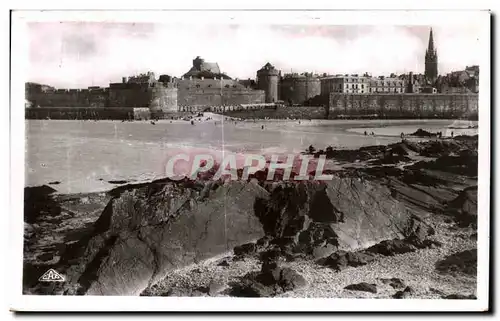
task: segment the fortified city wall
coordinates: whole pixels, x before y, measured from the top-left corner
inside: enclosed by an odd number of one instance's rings
[[[329,109],[328,118],[349,117],[368,117],[372,116],[382,118],[477,118],[478,112],[478,94],[347,94],[331,93],[329,101]]]
[[[102,107],[131,108],[148,107],[154,110],[161,109],[165,111],[177,110],[177,89],[172,84],[154,83],[150,85],[146,83],[111,83],[109,88],[75,89],[58,89],[54,91],[44,91],[28,90],[25,98],[35,106],[46,107]]]
[[[340,94],[336,93],[329,96],[329,107],[308,107],[304,106],[294,107],[278,107],[274,109],[248,110],[226,111],[225,115],[242,118],[261,118],[284,119],[288,118],[317,119],[364,118],[418,119],[420,118],[453,119],[457,118],[478,119],[478,94]]]
[[[109,88],[101,88],[97,89],[58,89],[52,92],[45,92],[27,91],[26,100],[30,101],[34,106],[49,107],[104,107],[109,105]]]

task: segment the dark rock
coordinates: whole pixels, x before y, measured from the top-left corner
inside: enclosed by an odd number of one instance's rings
[[[302,276],[295,271],[290,268],[282,268],[281,273],[279,281],[279,285],[285,292],[293,290],[297,288],[303,287],[306,285],[306,281],[303,276]]]
[[[348,285],[344,289],[355,291],[361,291],[375,293],[376,295],[377,291],[377,287],[376,284],[371,284],[364,282],[361,283]]]
[[[453,200],[448,204],[448,208],[446,210],[446,214],[453,218],[457,222],[460,227],[474,226],[477,225],[477,186],[473,186],[465,189]]]
[[[339,251],[332,254],[325,260],[323,264],[339,271],[340,271],[349,266],[356,267],[360,266],[365,265],[372,261],[377,257],[371,253],[362,251],[354,252]]]
[[[111,180],[109,181],[108,182],[108,183],[113,184],[126,184],[130,181],[124,180]]]
[[[269,246],[270,242],[273,239],[269,236],[265,236],[257,240],[256,244],[258,248],[263,249],[267,248]]]
[[[223,260],[216,265],[220,266],[227,267],[231,265],[229,264],[228,260],[225,259]]]
[[[380,279],[382,283],[387,284],[388,284],[395,289],[398,289],[406,287],[405,283],[399,278],[393,278],[385,279],[387,278],[383,278],[381,279]]]
[[[233,288],[231,292],[231,296],[242,297],[270,297],[274,296],[276,291],[273,287],[266,286],[260,283],[253,280],[247,279],[243,279],[241,284]]]
[[[401,254],[415,251],[417,247],[402,240],[394,239],[396,240],[389,240],[383,241],[365,250],[365,252],[370,253],[380,254],[386,256],[392,256],[397,254]]]
[[[382,157],[378,159],[372,161],[369,163],[375,165],[390,164],[397,164],[401,162],[408,162],[412,160],[409,157],[400,155],[387,154]]]
[[[255,254],[257,248],[255,243],[248,243],[234,247],[234,249],[233,250],[235,255],[240,256]]]
[[[291,268],[282,268],[275,262],[268,262],[263,264],[262,268],[260,273],[250,273],[244,276],[239,284],[233,287],[231,293],[233,296],[254,297],[269,297],[274,296],[283,292],[290,291],[306,285],[306,280],[299,274]]]
[[[438,136],[437,133],[432,133],[430,132],[419,128],[418,130],[413,133],[409,134],[411,136],[421,137],[425,137],[429,138],[432,137],[436,137]]]
[[[328,243],[325,245],[319,245],[313,248],[312,253],[313,258],[315,259],[319,259],[327,257],[337,250],[337,247]]]
[[[260,257],[261,261],[265,263],[268,262],[277,262],[278,264],[282,262],[284,258],[282,251],[279,247],[274,247],[260,253]]]
[[[455,140],[431,140],[421,144],[421,148],[420,153],[421,156],[432,157],[437,157],[444,156],[448,155],[452,153],[456,153],[465,148],[474,148],[472,142],[467,142]]]
[[[478,170],[478,156],[468,155],[457,156],[453,155],[442,155],[432,161],[422,161],[408,167],[408,169],[417,169],[436,170],[455,174],[474,177],[477,176]],[[423,156],[428,156],[432,157],[436,155],[426,155],[422,152]]]
[[[228,246],[234,247],[238,245],[264,236],[264,232],[260,223],[252,212],[255,197],[263,197],[268,193],[256,184],[236,181],[222,186],[209,194],[207,198],[199,202],[195,198],[198,193],[198,187],[194,183],[182,181],[174,182],[164,179],[148,183],[121,186],[109,192],[112,198],[89,233],[62,255],[60,265],[64,264],[69,267],[62,270],[68,278],[67,286],[75,282],[81,283],[80,294],[138,295],[150,284],[158,283],[168,271],[217,256],[227,251]],[[219,224],[225,220],[228,225]]]
[[[344,269],[348,266],[349,266],[349,260],[348,262],[347,252],[341,250],[331,255],[323,261],[323,265],[328,266],[333,269],[340,271]]]
[[[44,262],[49,261],[53,259],[54,255],[53,253],[44,253],[42,254],[37,256],[37,260],[43,261]]]
[[[454,275],[458,273],[462,273],[473,276],[477,275],[477,249],[468,250],[450,255],[444,259],[436,263],[435,267],[438,272],[442,274],[450,274]]]
[[[438,241],[434,240],[427,239],[423,241],[415,241],[411,243],[420,249],[428,248],[433,249],[437,248],[442,247],[442,243]]]
[[[469,299],[469,300],[473,299],[476,300],[477,298],[476,296],[472,294],[468,295],[460,294],[451,294],[449,295],[443,295],[442,298],[445,299],[457,299],[464,300]]]
[[[24,221],[31,224],[35,223],[40,217],[51,216],[57,216],[61,214],[61,208],[59,203],[55,201],[51,194],[57,191],[56,190],[46,185],[31,187],[24,187]]]
[[[394,294],[393,297],[393,298],[398,299],[406,299],[410,297],[414,292],[414,291],[411,287],[407,286],[403,291],[399,291]]]

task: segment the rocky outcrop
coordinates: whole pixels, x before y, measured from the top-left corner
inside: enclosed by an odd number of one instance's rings
[[[450,216],[461,226],[477,225],[477,214],[478,208],[477,201],[478,195],[477,190],[477,186],[473,186],[463,190],[456,198],[449,203],[445,213]]]
[[[406,286],[404,290],[400,291],[397,291],[393,296],[393,298],[398,299],[408,299],[414,292],[413,288],[409,287],[411,286]]]
[[[442,274],[448,274],[455,275],[461,273],[474,276],[477,275],[477,249],[472,249],[450,255],[444,259],[437,262],[435,266],[437,271]]]
[[[352,251],[369,247],[387,239],[407,238],[418,230],[429,231],[428,227],[420,221],[400,202],[391,197],[390,189],[374,182],[354,177],[334,176],[333,180],[322,182],[279,182],[258,184],[255,180],[250,182],[187,181],[177,182],[162,180],[149,183],[123,186],[111,191],[112,198],[95,224],[91,233],[67,249],[60,261],[58,269],[66,274],[72,290],[67,292],[80,294],[137,295],[149,285],[158,281],[170,270],[201,261],[235,248],[235,253],[241,255],[252,255],[264,249],[277,249],[280,255],[291,257],[326,256],[338,250]],[[254,244],[248,241],[260,240]]]
[[[61,261],[67,268],[66,272],[71,282],[79,285],[77,293],[81,294],[108,295],[137,295],[151,283],[158,281],[170,270],[201,261],[230,250],[235,245],[257,239],[265,234],[258,220],[253,214],[253,200],[257,197],[266,198],[267,192],[255,183],[234,182],[230,184],[220,184],[213,182],[198,184],[188,181],[177,183],[167,180],[163,180],[147,184],[125,186],[112,191],[113,198],[108,204],[97,222],[92,233],[67,252]]]
[[[27,187],[24,190],[24,222],[32,224],[38,219],[38,216],[56,216],[61,213],[61,209],[58,203],[53,199],[52,195],[56,190],[46,185],[41,185],[43,186]]]
[[[302,276],[292,269],[288,267],[284,267],[280,266],[280,261],[268,258],[264,260],[261,270],[259,273],[252,272],[242,277],[240,283],[234,286],[231,292],[232,296],[245,297],[270,297],[305,286],[307,283],[303,276]]]

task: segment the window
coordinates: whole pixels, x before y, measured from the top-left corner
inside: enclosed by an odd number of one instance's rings
[[[364,84],[363,85],[362,83],[361,88],[364,89]]]

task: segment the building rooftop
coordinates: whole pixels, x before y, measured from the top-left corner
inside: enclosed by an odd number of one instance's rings
[[[185,78],[190,78],[188,77],[199,78],[203,77],[206,78],[212,78],[216,77],[220,78],[221,76],[226,79],[230,79],[231,78],[221,72],[218,63],[208,62],[204,62],[206,61],[198,56],[193,60],[193,65],[189,71],[182,76]]]

